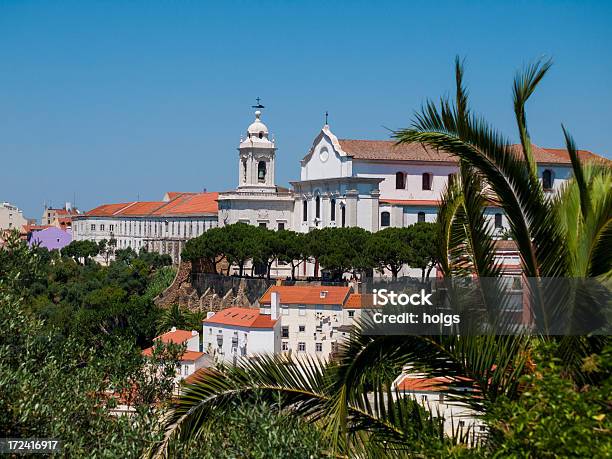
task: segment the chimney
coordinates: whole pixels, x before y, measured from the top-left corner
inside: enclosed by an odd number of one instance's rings
[[[71,202],[65,202],[65,209],[66,211],[70,211],[72,210],[72,206]]]
[[[271,295],[271,320],[278,320],[279,315],[280,303],[280,296],[278,292],[272,292]]]
[[[176,332],[177,330],[176,326],[174,326],[171,328],[171,332]]]
[[[209,319],[215,315],[215,312],[211,311],[208,311],[206,317],[206,319]]]
[[[323,289],[320,293],[320,298],[322,299],[327,297],[328,291],[324,290]]]
[[[192,336],[196,336],[198,335],[198,331],[194,330],[192,330]]]

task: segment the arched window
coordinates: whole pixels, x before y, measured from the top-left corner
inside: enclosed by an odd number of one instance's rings
[[[341,208],[341,226],[344,227],[346,226],[346,209],[344,205],[342,205]]]
[[[259,138],[262,139],[263,137],[263,131],[260,131],[259,134]]]
[[[390,213],[386,211],[385,211],[381,213],[381,227],[389,227],[390,225]]]
[[[405,176],[403,172],[397,172],[396,175],[396,189],[404,189],[405,187]]]
[[[266,165],[265,161],[259,161],[258,166],[258,182],[260,183],[264,183],[266,178]]]
[[[432,177],[430,173],[423,173],[422,176],[422,189],[425,190],[431,190],[431,187]]]
[[[308,219],[308,204],[307,200],[304,200],[303,203],[303,220],[305,223]]]
[[[331,214],[330,219],[331,221],[335,221],[336,217],[336,201],[335,199],[331,199],[330,203],[331,209]]]
[[[243,176],[242,181],[245,182],[246,182],[247,178],[247,161],[245,160],[242,161],[243,171]]]
[[[544,191],[545,190],[550,190],[553,188],[553,184],[554,180],[552,171],[548,169],[547,169],[543,171],[542,182]]]
[[[425,212],[418,212],[417,219],[418,222],[425,222]]]
[[[495,229],[496,228],[502,228],[503,226],[502,214],[500,213],[496,213],[494,216]]]
[[[321,202],[320,197],[318,194],[315,199],[315,216],[318,220],[320,217],[320,212]]]

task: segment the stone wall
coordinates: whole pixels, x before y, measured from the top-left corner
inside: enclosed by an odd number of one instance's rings
[[[191,262],[182,261],[172,284],[154,300],[159,307],[168,308],[175,303],[192,311],[215,312],[232,306],[245,307],[253,306],[270,285],[275,284],[274,280],[269,280],[256,278],[250,279],[227,276],[212,273],[205,268],[207,272],[201,272],[202,266],[198,265],[194,267]]]

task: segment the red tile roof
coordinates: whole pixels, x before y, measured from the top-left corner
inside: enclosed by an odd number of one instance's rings
[[[22,228],[22,232],[29,233],[27,232],[33,231],[37,231],[52,227],[54,225],[23,225]]]
[[[359,294],[355,293],[354,293],[349,296],[349,297],[344,306],[344,308],[351,309],[359,309],[365,306],[364,302],[366,295]],[[371,297],[371,295],[367,295],[367,297]],[[371,301],[368,302],[372,303]]]
[[[205,193],[184,193],[179,195],[169,202],[163,207],[153,212],[152,215],[170,215],[168,216],[181,215],[218,214],[217,192],[207,192]]]
[[[186,350],[182,355],[180,360],[188,362],[199,360],[201,358],[205,355],[203,352],[192,351]],[[153,352],[153,347],[149,347],[142,351],[142,355],[148,357],[152,356]]]
[[[266,314],[261,314],[257,308],[249,308],[231,307],[218,312],[213,316],[203,320],[203,323],[208,324],[212,324],[238,326],[248,328],[273,328],[277,321],[275,320],[271,320],[271,316]]]
[[[419,143],[397,144],[393,141],[387,140],[373,140],[339,139],[340,146],[347,154],[355,159],[368,160],[418,161],[433,162],[457,162],[457,158],[441,150],[432,149]],[[544,148],[532,144],[533,152],[538,163],[549,164],[571,164],[567,150]],[[584,160],[608,160],[587,150],[578,150],[579,157]],[[518,153],[520,152],[520,145],[514,144],[511,148]]]
[[[193,335],[191,331],[178,329],[176,330],[167,332],[154,338],[154,341],[159,339],[162,343],[166,344],[170,343],[181,344],[198,335]]]
[[[119,211],[114,215],[131,216],[144,216],[148,215],[166,204],[165,202],[161,201],[137,201]]]
[[[397,388],[399,391],[414,392],[436,392],[448,390],[448,385],[451,381],[451,379],[447,377],[423,378],[416,377],[406,376],[397,384]]]
[[[94,216],[98,217],[113,216],[154,216],[158,217],[169,216],[181,216],[214,214],[218,214],[217,192],[194,193],[181,193],[171,192],[167,194],[172,195],[171,201],[138,201],[125,203],[109,204],[105,204],[97,207],[84,214],[86,216]]]
[[[344,304],[351,290],[350,287],[328,286],[311,286],[307,285],[279,286],[274,285],[270,287],[259,300],[260,304],[270,304],[271,300],[271,292],[279,292],[281,304],[316,304],[339,305]],[[322,292],[326,292],[324,297],[321,297]]]
[[[494,246],[495,250],[506,251],[518,251],[517,245],[515,241],[513,240],[497,240],[494,242]]]
[[[124,203],[104,204],[97,207],[85,213],[84,215],[89,216],[111,216],[113,215],[122,209],[133,204],[133,202],[127,202],[129,203]]]
[[[184,384],[192,384],[196,382],[198,382],[205,378],[208,375],[214,374],[218,373],[214,371],[209,368],[200,368],[190,375],[186,377],[183,381]]]
[[[194,361],[198,360],[204,356],[205,354],[202,352],[192,351],[186,350],[183,354],[181,358],[181,361]]]
[[[195,193],[187,192],[167,192],[166,194],[169,200],[172,200],[181,195],[186,194],[193,194]]]

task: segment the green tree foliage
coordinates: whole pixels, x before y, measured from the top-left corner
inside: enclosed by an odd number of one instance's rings
[[[185,308],[181,308],[178,304],[175,304],[166,309],[160,314],[156,324],[158,335],[167,332],[173,327],[180,329],[201,331],[202,325],[202,321],[205,317],[203,312],[194,312],[190,311]]]
[[[428,277],[438,261],[438,230],[436,224],[427,222],[419,222],[406,228],[408,244],[410,246],[409,255],[407,262],[411,267],[421,269],[422,274],[421,276],[423,280]]]
[[[567,457],[582,457],[603,458],[612,456],[612,418],[610,414],[610,395],[612,391],[612,347],[608,344],[602,353],[593,355],[583,361],[583,365],[589,373],[596,373],[600,381],[596,384],[580,388],[563,374],[563,366],[556,354],[558,350],[554,344],[538,345],[534,351],[535,368],[533,372],[524,375],[520,380],[524,388],[518,399],[502,398],[486,416],[491,427],[491,449],[500,457],[533,457],[544,458]]]
[[[412,254],[410,242],[410,233],[408,228],[396,228],[390,227],[373,234],[369,240],[366,249],[369,257],[374,262],[377,269],[382,273],[386,270],[390,271],[394,279],[397,278],[398,273],[402,266],[410,262]]]
[[[437,258],[437,250],[435,239],[438,235],[435,223],[420,223],[404,229],[389,228],[373,234],[359,227],[316,229],[305,234],[297,233],[288,230],[274,231],[241,223],[237,223],[207,231],[202,235],[188,241],[182,253],[183,259],[192,261],[203,260],[216,268],[223,259],[237,266],[239,275],[244,275],[247,262],[252,261],[252,276],[256,267],[261,266],[260,275],[265,275],[269,278],[272,265],[276,260],[291,264],[293,279],[298,268],[306,259],[315,263],[315,276],[319,276],[321,269],[329,270],[334,278],[340,278],[347,273],[356,275],[374,268],[380,270],[389,269],[396,276],[402,264],[407,263],[422,270],[424,276],[428,274],[435,265]]]
[[[94,241],[86,240],[79,240],[81,241],[74,240],[61,250],[62,255],[72,258],[79,263],[88,263],[90,259],[98,255],[101,249],[106,250],[106,240],[101,241],[101,245],[100,245]]]
[[[214,411],[206,429],[196,441],[174,442],[169,448],[169,457],[186,458],[197,457],[205,459],[229,458],[279,458],[296,459],[325,457],[325,444],[321,434],[315,427],[283,412],[273,403],[257,399],[253,401],[235,402],[226,407]]]
[[[177,352],[165,351],[164,356],[145,363],[138,349],[126,341],[109,340],[100,347],[93,348],[74,338],[59,339],[52,329],[45,327],[43,322],[24,312],[22,304],[10,295],[3,292],[0,296],[0,322],[3,332],[0,336],[0,430],[5,436],[18,438],[37,437],[57,438],[63,441],[63,454],[69,457],[138,457],[151,443],[160,439],[162,434],[157,427],[159,412],[151,409],[152,404],[168,399],[177,364]],[[110,412],[125,396],[132,399],[128,402],[136,409],[132,416],[113,416]]]

